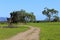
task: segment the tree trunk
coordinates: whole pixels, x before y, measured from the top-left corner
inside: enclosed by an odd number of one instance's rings
[[[49,17],[49,23],[50,21],[50,15]]]

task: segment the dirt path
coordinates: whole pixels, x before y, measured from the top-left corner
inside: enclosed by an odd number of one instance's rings
[[[30,29],[24,32],[20,33],[19,33],[16,35],[6,40],[39,40],[39,36],[40,30],[39,28],[35,28],[35,27],[30,26],[29,25]]]

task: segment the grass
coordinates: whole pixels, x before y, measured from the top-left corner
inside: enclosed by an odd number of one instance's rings
[[[29,29],[28,27],[22,26],[23,27],[15,28],[0,28],[0,40],[3,40],[12,36],[16,35],[18,33],[25,31]],[[0,25],[4,25],[2,24],[0,24]]]
[[[60,40],[60,23],[58,22],[47,22],[45,23],[28,23],[28,25],[30,25],[40,28],[41,32],[40,33],[40,40]]]
[[[40,28],[41,32],[40,33],[40,40],[60,40],[60,23],[58,22],[48,22],[42,23],[43,22],[39,23],[29,23],[26,25],[32,25],[32,26]],[[10,37],[17,34],[18,33],[24,31],[26,31],[28,28],[24,26],[23,26],[19,28],[0,28],[0,40],[2,40]],[[5,24],[1,25],[3,24],[0,24],[0,25],[4,26],[2,25],[7,25]]]

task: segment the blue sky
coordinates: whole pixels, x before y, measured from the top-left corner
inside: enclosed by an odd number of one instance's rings
[[[42,10],[46,7],[51,8],[53,8],[59,11],[60,12],[60,4],[60,0],[0,0],[0,17],[9,17],[10,16],[10,12],[19,10],[23,9],[27,11],[28,12],[34,12],[34,16],[35,15],[37,20],[42,20],[46,18],[47,17],[42,14]],[[58,15],[60,15],[60,13],[59,13]]]

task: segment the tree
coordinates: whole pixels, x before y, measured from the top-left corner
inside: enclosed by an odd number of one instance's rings
[[[24,10],[20,10],[20,11],[11,12],[10,15],[11,15],[11,19],[12,23],[23,22],[25,22],[35,20],[35,15],[31,13],[29,13]]]
[[[49,18],[49,22],[51,17],[53,14],[58,14],[58,11],[54,9],[50,9],[46,8],[42,11],[42,14],[47,16]]]
[[[54,20],[52,21],[56,22],[59,21],[59,17],[58,16],[54,16]]]

